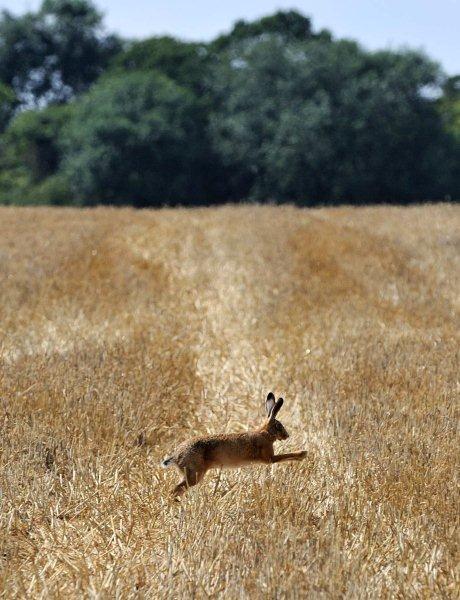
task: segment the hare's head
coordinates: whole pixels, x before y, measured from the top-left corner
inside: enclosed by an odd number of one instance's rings
[[[267,397],[265,405],[267,414],[267,420],[264,428],[277,440],[286,440],[289,436],[289,435],[283,425],[275,418],[283,404],[283,399],[279,398],[275,403],[275,397],[271,391]]]

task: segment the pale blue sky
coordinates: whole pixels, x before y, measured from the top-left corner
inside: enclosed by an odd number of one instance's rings
[[[207,40],[228,29],[237,18],[251,19],[271,13],[278,9],[297,9],[312,17],[314,28],[328,28],[338,37],[349,37],[357,40],[369,49],[409,47],[422,48],[433,58],[440,62],[449,74],[460,74],[460,0],[278,0],[274,2],[267,0],[233,0],[225,2],[212,0],[96,0],[96,4],[106,15],[105,21],[109,30],[115,31],[126,37],[144,37],[161,34],[172,34],[188,40]],[[40,0],[0,0],[0,8],[6,8],[16,13],[35,8],[40,4]]]

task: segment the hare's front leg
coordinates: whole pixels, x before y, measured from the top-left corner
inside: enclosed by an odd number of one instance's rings
[[[281,462],[286,461],[298,461],[302,460],[307,456],[307,452],[305,451],[299,451],[301,452],[297,452],[277,455],[272,456],[271,461],[273,463]]]
[[[172,493],[173,497],[177,497],[185,493],[189,487],[191,487],[199,483],[203,477],[205,472],[203,471],[196,471],[187,467],[184,471],[184,480],[179,483],[174,489]]]

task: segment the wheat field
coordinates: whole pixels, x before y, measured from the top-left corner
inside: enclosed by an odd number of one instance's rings
[[[459,522],[460,206],[441,204],[407,208],[389,207],[318,209],[249,206],[200,209],[0,209],[0,382],[1,463],[0,586],[4,598],[459,598]],[[264,398],[271,389],[286,400],[279,417],[292,436],[277,451],[308,450],[306,461],[210,473],[178,503],[171,500],[170,491],[179,480],[177,472],[161,469],[158,462],[179,442],[197,434],[244,430],[261,422]]]

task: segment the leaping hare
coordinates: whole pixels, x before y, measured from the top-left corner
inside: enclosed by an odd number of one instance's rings
[[[212,468],[222,467],[226,468],[239,467],[253,463],[264,463],[268,464],[292,460],[302,460],[306,455],[306,451],[275,455],[273,445],[275,441],[288,439],[289,435],[283,425],[275,418],[283,404],[283,399],[279,398],[275,403],[275,395],[271,391],[267,397],[265,404],[267,417],[261,427],[253,431],[242,433],[212,435],[193,439],[180,444],[172,455],[166,458],[161,462],[163,467],[175,466],[185,478],[174,489],[172,493],[176,497],[184,493],[187,489],[199,483],[207,471]]]

